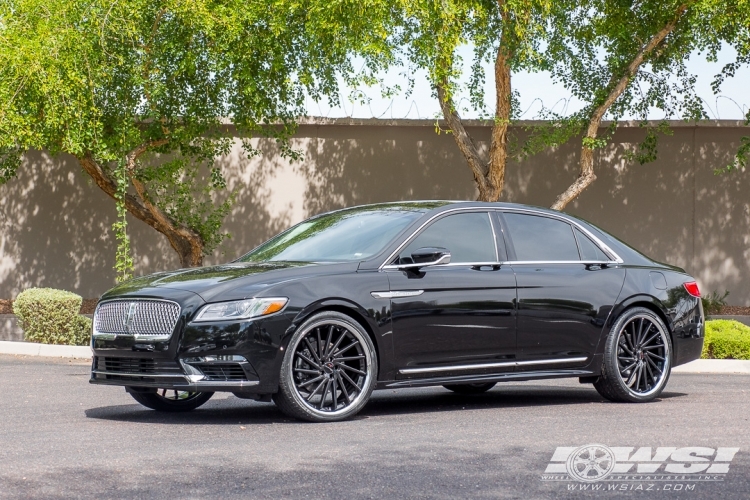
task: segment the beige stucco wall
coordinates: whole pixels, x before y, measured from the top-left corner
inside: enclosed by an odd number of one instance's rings
[[[750,306],[750,174],[714,175],[714,169],[727,163],[743,135],[750,135],[748,128],[734,122],[712,122],[695,126],[675,123],[673,136],[660,138],[658,161],[645,165],[624,161],[622,153],[636,145],[644,133],[636,126],[619,128],[612,144],[597,154],[595,183],[568,207],[568,211],[595,223],[654,258],[681,266],[697,277],[704,291],[729,289],[729,303]],[[434,121],[312,120],[300,127],[292,146],[303,151],[306,159],[293,164],[279,157],[273,141],[253,140],[265,155],[248,160],[238,146],[222,163],[231,189],[238,189],[238,203],[224,225],[233,237],[205,261],[209,264],[231,260],[278,231],[313,214],[345,206],[375,202],[414,199],[474,199],[473,179],[450,134],[435,134]],[[0,188],[0,298],[11,298],[26,287],[45,286],[68,289],[87,297],[97,297],[113,284],[114,243],[110,228],[115,216],[114,204],[91,182],[72,157],[51,158],[43,152],[29,154],[17,178]],[[577,142],[508,166],[505,200],[547,206],[576,177]],[[129,220],[138,274],[178,267],[178,259],[163,237],[138,220]],[[486,150],[490,128],[476,124],[468,129]]]

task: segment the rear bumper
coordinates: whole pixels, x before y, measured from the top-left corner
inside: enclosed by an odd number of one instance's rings
[[[682,300],[690,305],[681,309],[687,312],[678,316],[674,322],[672,338],[674,350],[673,359],[673,366],[681,365],[695,360],[700,358],[703,347],[705,335],[705,319],[703,311],[702,304],[700,299],[690,297]]]

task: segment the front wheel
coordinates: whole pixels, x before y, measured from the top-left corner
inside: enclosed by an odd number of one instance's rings
[[[146,407],[154,410],[168,412],[185,412],[193,410],[204,404],[213,396],[214,392],[191,392],[168,389],[157,389],[153,392],[128,392],[137,402]]]
[[[272,398],[282,412],[292,417],[313,422],[326,422],[342,420],[356,414],[365,406],[376,383],[378,362],[374,346],[369,336],[357,321],[339,312],[327,311],[315,315],[303,324],[291,338],[281,368],[279,391]]]
[[[619,317],[613,326],[606,341],[601,375],[594,385],[598,392],[608,400],[620,402],[645,402],[653,400],[661,393],[667,382],[671,371],[672,342],[667,327],[658,315],[646,308],[638,307],[627,310]]]
[[[443,387],[456,393],[465,395],[478,394],[484,393],[488,391],[493,388],[497,384],[494,382],[487,383],[480,383],[458,384],[451,384],[443,385]]]

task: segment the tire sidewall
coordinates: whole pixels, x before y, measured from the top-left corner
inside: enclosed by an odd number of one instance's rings
[[[351,417],[360,411],[366,405],[377,382],[378,368],[378,359],[372,340],[364,328],[356,321],[344,314],[333,311],[325,311],[314,315],[304,322],[291,337],[281,366],[280,381],[280,391],[288,402],[292,403],[295,413],[300,413],[298,416],[307,420],[317,422],[338,421]],[[313,410],[305,403],[299,394],[294,383],[293,365],[295,352],[298,345],[308,333],[319,325],[332,321],[344,324],[358,339],[365,353],[370,370],[360,395],[354,404],[334,414],[327,412]]]
[[[671,374],[673,354],[673,345],[670,332],[662,319],[655,313],[649,309],[641,307],[636,307],[627,310],[618,318],[611,329],[605,346],[604,361],[608,376],[622,399],[633,402],[648,402],[658,397],[666,386]],[[620,376],[617,354],[617,346],[621,329],[636,316],[647,315],[652,322],[659,325],[664,333],[665,340],[668,344],[668,351],[669,355],[667,361],[668,365],[666,371],[660,383],[659,389],[648,395],[640,395],[630,390]]]
[[[203,405],[213,396],[214,392],[199,392],[194,396],[187,400],[182,400],[174,401],[163,397],[157,393],[143,393],[131,392],[130,394],[137,402],[146,407],[157,411],[168,412],[182,412],[191,411]]]

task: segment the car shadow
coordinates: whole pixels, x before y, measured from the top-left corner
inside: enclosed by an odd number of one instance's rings
[[[499,386],[486,393],[475,395],[461,395],[440,388],[420,389],[382,390],[374,392],[366,407],[349,421],[366,419],[382,416],[489,409],[511,409],[518,408],[599,404],[606,405],[617,405],[602,398],[593,388],[581,387],[571,387],[529,386],[506,388]],[[281,413],[274,404],[229,397],[225,399],[212,400],[199,409],[184,413],[164,413],[147,409],[138,404],[108,406],[86,409],[85,414],[87,418],[138,423],[181,425],[185,424],[240,425],[247,424],[256,425],[285,423],[304,424]],[[687,396],[683,393],[666,391],[651,403]]]

